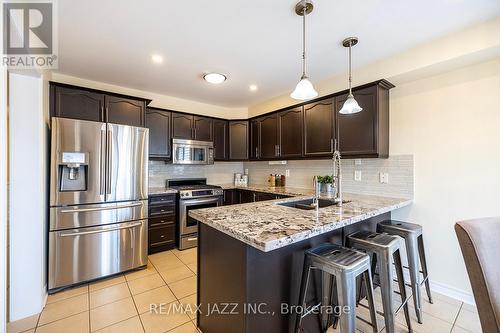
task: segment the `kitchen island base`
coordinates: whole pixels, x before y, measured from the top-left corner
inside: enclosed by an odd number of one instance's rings
[[[343,245],[346,235],[359,230],[368,230],[375,231],[377,223],[391,218],[391,212],[356,223],[268,252],[264,252],[234,238],[203,223],[199,223],[198,264],[198,303],[201,309],[196,322],[203,333],[212,333],[229,332],[234,333],[293,332],[296,316],[290,314],[291,307],[297,305],[304,258],[304,251],[325,242],[330,242]],[[321,332],[317,315],[310,315],[304,318],[302,326],[308,332]],[[320,286],[319,275],[313,278],[313,285],[307,299],[314,299],[313,293],[321,293],[315,286]]]

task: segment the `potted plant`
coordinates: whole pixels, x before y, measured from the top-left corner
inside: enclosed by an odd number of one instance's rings
[[[327,175],[323,176],[317,176],[317,180],[320,185],[320,192],[325,193],[332,193],[333,191],[333,177],[330,175]]]

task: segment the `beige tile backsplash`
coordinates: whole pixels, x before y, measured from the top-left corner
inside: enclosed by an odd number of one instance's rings
[[[378,195],[396,197],[413,198],[413,155],[395,155],[385,159],[360,159],[361,164],[355,166],[355,159],[350,159],[342,160],[343,192]],[[291,187],[306,188],[312,188],[312,179],[314,175],[323,175],[332,174],[332,160],[309,160],[287,161],[287,165],[269,165],[269,162],[245,162],[243,167],[248,170],[250,183],[257,184],[266,184],[269,174],[285,174],[286,169],[290,170],[290,175],[287,179],[286,184]],[[379,172],[389,173],[389,181],[386,185],[379,182]],[[354,181],[354,174],[355,170],[359,170],[362,174],[361,181]]]
[[[207,178],[207,182],[211,184],[215,184],[232,183],[234,178],[234,173],[241,172],[243,171],[243,162],[216,162],[212,165],[204,165],[200,166],[192,165],[177,165],[167,164],[162,161],[149,161],[149,187],[164,187],[166,179],[181,178]]]
[[[332,174],[332,160],[309,160],[287,161],[287,165],[269,165],[269,162],[216,162],[212,165],[198,166],[187,166],[167,164],[161,161],[149,161],[149,187],[164,187],[166,179],[175,178],[185,178],[206,177],[209,184],[216,184],[233,183],[233,173],[239,172],[243,173],[248,168],[250,184],[266,184],[269,174],[285,174],[285,170],[290,170],[290,175],[287,179],[287,186],[302,188],[312,188],[312,176]],[[343,188],[345,192],[409,198],[413,198],[414,184],[414,166],[413,155],[395,155],[385,159],[360,159],[361,164],[356,165],[354,159],[342,160],[343,182]],[[389,183],[383,184],[379,182],[379,172],[389,173]],[[355,170],[361,171],[362,175],[361,181],[354,181],[354,174]]]

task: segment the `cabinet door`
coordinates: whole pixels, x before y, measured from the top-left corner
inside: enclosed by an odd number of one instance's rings
[[[94,121],[104,121],[103,117],[104,101],[104,94],[84,90],[75,88],[66,87],[62,87],[51,85],[51,110],[52,116]]]
[[[333,154],[333,141],[335,137],[334,126],[334,99],[333,98],[305,105],[304,108],[304,156],[321,156]]]
[[[258,120],[251,120],[249,126],[250,124],[250,159],[258,159],[260,155],[260,123]]]
[[[211,118],[194,116],[194,139],[196,140],[209,141],[213,141],[213,122]]]
[[[279,143],[279,157],[301,157],[303,152],[303,107],[298,107],[278,113],[278,120],[279,130],[278,135]]]
[[[248,121],[229,121],[229,159],[234,160],[244,160],[248,159]]]
[[[254,192],[255,194],[255,200],[258,201],[274,200],[278,198],[277,197],[275,194],[262,192]]]
[[[145,102],[142,100],[133,99],[129,98],[110,95],[106,95],[105,98],[106,122],[139,127],[143,127],[145,122]]]
[[[239,203],[240,198],[239,197],[239,193],[237,189],[227,189],[229,190],[224,190],[224,205],[228,205],[239,204],[240,202]]]
[[[272,114],[272,115],[259,118],[260,126],[260,138],[259,159],[267,159],[274,158],[278,157],[278,123],[276,114]]]
[[[248,190],[239,190],[240,198],[240,203],[248,203],[255,202],[256,200],[256,192],[255,192]]]
[[[338,128],[338,137],[340,150],[342,155],[350,156],[376,154],[377,152],[377,86],[370,87],[352,92],[358,104],[364,109],[361,112],[353,114],[337,114]],[[341,109],[348,95],[343,95],[336,98],[336,108],[337,112]]]
[[[149,128],[149,154],[150,158],[161,159],[171,159],[171,136],[170,132],[171,124],[171,113],[167,111],[148,108],[146,112],[146,127]]]
[[[194,139],[193,116],[191,115],[183,114],[179,113],[172,113],[172,137],[182,139]]]
[[[224,120],[215,119],[213,122],[213,131],[214,153],[214,160],[228,160],[228,121]]]

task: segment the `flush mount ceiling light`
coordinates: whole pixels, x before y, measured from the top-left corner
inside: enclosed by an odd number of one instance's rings
[[[153,54],[151,57],[151,60],[155,63],[159,64],[163,62],[163,57],[157,54]]]
[[[319,95],[318,94],[309,80],[306,74],[306,43],[305,18],[308,14],[312,12],[313,8],[313,4],[311,1],[303,0],[295,5],[295,11],[297,15],[302,16],[303,20],[303,36],[302,69],[302,74],[301,78],[294,91],[289,95],[293,98],[299,100],[305,100],[313,98]]]
[[[253,84],[249,86],[249,90],[253,92],[256,91],[257,91],[258,88],[257,85]]]
[[[349,93],[347,99],[339,113],[344,114],[352,114],[360,112],[363,110],[359,105],[355,99],[352,93],[352,87],[351,64],[351,48],[358,43],[358,37],[350,37],[343,40],[342,45],[349,49],[349,65],[348,71],[349,79]]]
[[[203,79],[208,82],[214,84],[219,84],[225,81],[228,78],[224,75],[219,73],[208,73],[204,75],[203,74]]]

